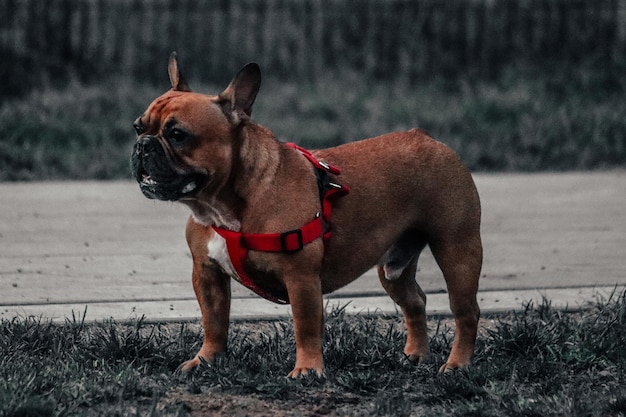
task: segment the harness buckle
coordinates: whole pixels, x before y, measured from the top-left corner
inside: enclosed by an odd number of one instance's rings
[[[283,253],[294,253],[300,251],[304,246],[303,237],[301,229],[294,229],[280,234],[280,242],[281,248]],[[295,236],[297,240],[294,242],[293,238],[290,239],[291,236]],[[298,244],[294,249],[293,243]]]
[[[318,164],[327,171],[330,171],[331,168],[330,165],[323,161],[318,161]]]

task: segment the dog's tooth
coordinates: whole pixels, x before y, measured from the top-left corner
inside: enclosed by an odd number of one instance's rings
[[[182,189],[182,193],[187,193],[193,191],[196,187],[196,183],[193,181],[189,183]]]
[[[142,176],[142,183],[146,185],[155,185],[158,183],[153,179],[151,177],[151,176],[144,174]]]

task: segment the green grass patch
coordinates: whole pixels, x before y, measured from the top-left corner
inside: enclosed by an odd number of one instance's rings
[[[340,308],[327,313],[324,341],[326,378],[309,377],[294,381],[285,378],[295,361],[293,327],[289,321],[268,321],[233,323],[231,330],[229,351],[187,376],[176,372],[177,365],[197,352],[201,341],[201,328],[196,324],[151,324],[141,320],[128,324],[109,322],[87,325],[77,318],[58,325],[34,317],[0,321],[0,417],[32,416],[117,415],[145,416],[234,415],[437,416],[624,416],[626,407],[626,293],[599,300],[592,309],[569,314],[552,308],[548,302],[529,304],[520,312],[484,318],[472,367],[442,375],[436,371],[450,350],[452,335],[448,319],[429,321],[433,359],[425,365],[413,366],[401,354],[405,336],[403,324],[398,316],[346,315]]]
[[[542,69],[509,69],[496,81],[431,79],[411,85],[400,80],[371,82],[354,73],[331,74],[321,83],[278,82],[267,76],[254,109],[254,120],[271,128],[279,139],[298,143],[311,148],[331,146],[393,131],[419,127],[429,131],[434,137],[451,146],[472,170],[533,171],[544,170],[600,169],[621,166],[626,162],[626,83],[623,76],[626,64],[605,69],[587,63],[568,68]],[[164,73],[162,89],[138,85],[126,80],[106,80],[96,86],[73,82],[61,90],[48,88],[34,91],[23,97],[0,100],[0,180],[91,179],[129,178],[129,154],[134,138],[132,123],[151,101],[167,89],[167,80]],[[229,81],[224,79],[220,86],[198,86],[192,81],[192,86],[203,92],[218,93]]]
[[[3,102],[0,108],[0,180],[92,179],[129,178],[129,157],[133,139],[132,131],[133,113],[136,117],[143,111],[143,107],[155,97],[154,89],[132,87],[127,83],[111,83],[98,86],[88,86],[73,82],[64,90],[47,89],[32,92],[24,98]]]

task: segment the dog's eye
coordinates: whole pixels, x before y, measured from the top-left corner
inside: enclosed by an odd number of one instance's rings
[[[186,141],[189,137],[187,133],[182,130],[177,128],[173,128],[169,133],[169,140],[174,144],[181,144]]]

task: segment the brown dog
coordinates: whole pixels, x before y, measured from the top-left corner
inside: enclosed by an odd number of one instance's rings
[[[131,158],[135,177],[146,197],[183,202],[193,211],[187,225],[187,239],[193,258],[193,285],[203,315],[204,343],[195,358],[180,365],[186,371],[226,350],[230,307],[230,278],[237,279],[268,299],[291,302],[296,338],[296,364],[289,376],[297,377],[311,371],[322,375],[323,296],[351,282],[376,264],[383,288],[401,308],[408,328],[404,352],[411,361],[423,361],[429,354],[425,312],[426,297],[415,279],[418,255],[428,244],[445,277],[457,333],[448,359],[441,371],[469,365],[473,352],[479,315],[476,297],[482,261],[479,198],[470,173],[452,150],[416,129],[307,153],[277,141],[269,130],[250,121],[251,109],[260,85],[260,69],[255,63],[246,65],[221,95],[209,96],[191,92],[180,72],[174,53],[168,67],[172,89],[155,100],[135,123],[138,136]],[[341,190],[340,194],[328,199],[328,191]]]

